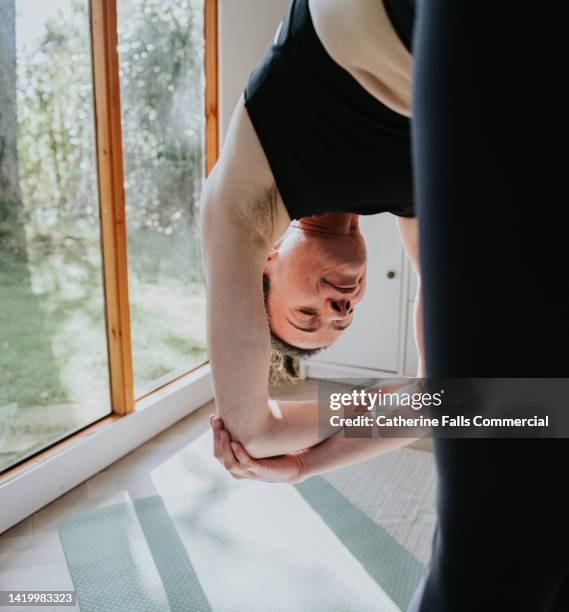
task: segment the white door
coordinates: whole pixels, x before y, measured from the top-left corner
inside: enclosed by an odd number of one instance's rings
[[[398,372],[402,281],[404,253],[399,237],[395,216],[388,214],[359,217],[361,229],[366,241],[368,256],[367,288],[365,296],[357,307],[353,322],[336,344],[316,355],[306,362],[308,376],[313,364],[332,364],[392,372]]]

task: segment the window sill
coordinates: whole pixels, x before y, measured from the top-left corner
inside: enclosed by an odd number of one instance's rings
[[[0,506],[3,510],[0,516],[0,534],[6,530],[95,474],[202,406],[213,398],[213,387],[210,368],[207,364],[137,401],[135,411],[124,416],[110,415],[40,453],[29,460],[4,473],[0,478]]]

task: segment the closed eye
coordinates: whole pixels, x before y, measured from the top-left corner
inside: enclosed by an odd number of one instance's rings
[[[298,308],[299,312],[305,315],[314,316],[315,316],[319,313],[315,310],[310,308]]]

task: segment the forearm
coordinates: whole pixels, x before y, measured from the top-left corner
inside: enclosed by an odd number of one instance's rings
[[[343,430],[318,445],[299,454],[301,465],[301,480],[305,479],[315,475],[331,471],[348,465],[355,464],[408,445],[418,438],[413,437],[405,438],[345,438]]]
[[[322,406],[323,412],[320,416],[318,400],[311,401],[281,402],[272,401],[275,417],[266,424],[266,429],[249,445],[254,457],[272,457],[277,455],[290,453],[316,446],[324,440],[331,438],[343,429],[340,425],[331,425],[331,413]],[[384,393],[409,392],[417,392],[415,382],[406,381],[382,385],[382,388],[369,388],[369,392],[380,391]],[[415,415],[415,411],[408,407],[398,407],[386,412],[390,414],[410,417]],[[347,418],[354,417],[361,413],[358,408],[354,406],[344,406],[342,416]],[[231,432],[228,425],[227,429]]]
[[[347,465],[357,463],[401,447],[416,439],[418,435],[417,431],[412,431],[408,437],[378,437],[379,430],[372,431],[373,438],[364,438],[346,437],[346,431],[339,427],[332,436],[310,448],[299,451],[280,452],[277,448],[280,442],[287,444],[282,434],[287,430],[289,435],[294,433],[294,426],[288,423],[289,429],[274,433],[269,437],[272,441],[269,452],[277,454],[262,458],[253,458],[241,443],[232,440],[230,433],[225,429],[221,418],[211,418],[211,423],[214,436],[214,455],[235,478],[250,478],[270,482],[285,482],[290,483],[299,482],[317,474],[323,473]],[[290,416],[294,418],[294,413],[298,408],[299,425],[307,419],[302,414],[316,414],[302,409],[303,402],[290,402],[282,408],[291,408],[293,403],[297,405]],[[307,433],[301,428],[293,441],[299,443]],[[312,402],[312,408],[318,407],[316,402]],[[391,386],[401,388],[401,384]],[[318,427],[319,435],[324,435]],[[312,424],[317,428],[317,423]]]
[[[411,430],[407,437],[381,436],[381,432],[375,426],[371,431],[372,437],[346,437],[346,428],[341,428],[330,437],[312,448],[306,449],[299,454],[303,479],[348,465],[360,462],[405,446],[418,439],[422,433],[419,429]],[[417,381],[409,383],[388,385],[377,389],[369,389],[370,392],[381,390],[387,393],[416,393],[418,388]],[[398,406],[382,411],[387,418],[397,416],[412,418],[416,416],[416,411],[410,406]],[[356,412],[348,415],[345,410],[345,416],[356,416]]]

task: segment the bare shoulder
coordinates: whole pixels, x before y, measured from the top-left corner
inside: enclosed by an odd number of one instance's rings
[[[319,38],[335,60],[342,65],[353,65],[360,66],[366,64],[378,47],[379,36],[386,27],[387,16],[383,7],[381,0],[336,0],[309,0],[309,7],[312,19]]]
[[[412,57],[398,37],[380,0],[309,0],[309,8],[317,35],[328,53],[337,63],[349,72],[374,96],[397,112],[410,116],[410,86]]]
[[[219,206],[226,206],[229,218],[242,220],[251,226],[252,230],[259,234],[259,239],[267,239],[275,234],[278,236],[284,232],[290,223],[290,219],[277,188],[267,159],[241,97],[233,113],[219,160],[208,180],[207,190],[216,194],[214,198]]]

